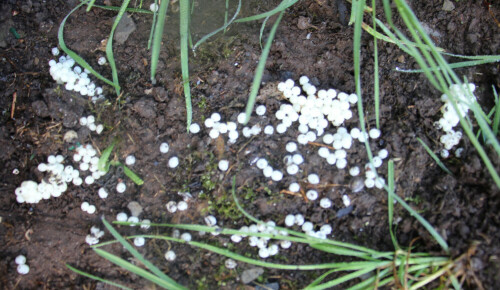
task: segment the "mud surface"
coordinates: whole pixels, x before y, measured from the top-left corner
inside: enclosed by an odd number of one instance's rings
[[[185,223],[204,224],[204,217],[210,213],[218,217],[219,225],[236,228],[248,223],[235,208],[231,198],[231,179],[236,175],[236,187],[246,209],[258,218],[282,224],[287,213],[301,213],[316,224],[330,223],[333,228],[333,238],[384,251],[393,251],[387,219],[387,194],[378,189],[359,188],[357,181],[344,170],[333,168],[312,154],[302,168],[304,184],[308,173],[315,172],[322,177],[321,197],[328,197],[335,203],[331,209],[321,209],[318,202],[280,192],[296,179],[287,176],[279,183],[271,181],[249,163],[257,157],[266,157],[275,167],[282,166],[286,142],[295,139],[296,127],[283,135],[260,135],[250,141],[242,137],[233,145],[225,139],[211,140],[204,125],[199,134],[187,134],[185,127],[186,116],[179,59],[178,14],[169,13],[155,86],[149,80],[150,56],[147,45],[152,16],[132,13],[136,28],[123,44],[114,44],[114,51],[123,93],[118,99],[109,86],[104,85],[107,101],[95,104],[57,85],[50,76],[48,62],[52,57],[50,49],[58,44],[57,35],[59,23],[79,1],[3,1],[0,14],[0,163],[0,284],[2,289],[108,289],[106,285],[70,272],[65,264],[137,289],[149,287],[144,281],[96,255],[84,241],[92,225],[104,228],[100,219],[103,215],[110,221],[132,201],[136,201],[144,208],[141,217],[160,223]],[[467,139],[459,144],[465,150],[460,158],[452,156],[444,161],[454,176],[442,172],[417,140],[418,136],[438,153],[440,132],[433,125],[440,117],[440,95],[422,75],[399,73],[395,68],[414,68],[417,64],[394,45],[379,41],[382,138],[372,143],[374,150],[387,149],[395,164],[397,194],[422,214],[450,244],[452,258],[469,252],[466,287],[493,289],[500,284],[500,195],[476,151]],[[353,28],[347,25],[351,5],[340,1],[309,1],[301,1],[287,11],[279,27],[269,56],[257,102],[267,107],[267,117],[253,118],[250,124],[277,125],[279,121],[271,115],[284,101],[276,87],[278,82],[307,75],[318,88],[331,88],[350,93],[354,91],[352,38]],[[225,121],[234,120],[244,108],[260,53],[259,38],[260,22],[232,25],[225,34],[219,34],[200,46],[190,58],[190,75],[193,100],[193,121],[201,124],[214,112],[219,112]],[[145,181],[138,187],[116,167],[99,183],[80,187],[72,186],[62,196],[31,205],[17,203],[14,191],[24,180],[39,180],[42,176],[36,167],[51,154],[63,154],[70,161],[75,145],[90,143],[102,150],[118,139],[112,158],[123,161],[131,153],[138,160],[131,168]],[[444,11],[442,1],[413,1],[412,7],[437,45],[454,54],[481,55],[500,53],[500,29],[482,1],[453,1],[452,11]],[[229,290],[242,285],[241,273],[255,267],[239,262],[235,271],[224,268],[224,257],[182,244],[171,244],[147,239],[146,246],[138,249],[143,255],[176,281],[191,288],[215,289],[224,286]],[[66,44],[106,76],[111,76],[109,65],[97,66],[97,58],[105,55],[101,41],[108,37],[115,12],[97,9],[87,13],[82,8],[69,18],[65,31]],[[423,227],[400,206],[395,207],[396,234],[401,245],[407,246],[416,238],[416,250],[444,256],[439,246]],[[494,104],[491,85],[499,91],[500,77],[498,63],[456,70],[477,86],[476,95],[487,113]],[[192,25],[194,41],[223,24],[224,1],[194,1],[203,3],[195,7]],[[372,91],[373,85],[373,41],[366,32],[362,42],[362,79],[366,120],[369,127],[375,127]],[[321,273],[267,270],[249,287],[276,282],[282,290],[306,286]],[[271,261],[294,264],[318,263],[336,261],[337,257],[322,254],[304,246],[295,245]],[[280,1],[243,1],[242,16],[249,16],[269,10]],[[171,214],[164,208],[167,201],[183,199],[176,193],[185,191],[193,194],[188,210]],[[91,114],[105,126],[105,131],[98,135],[79,125],[78,118]],[[364,165],[367,159],[363,146],[354,146],[349,152],[349,166]],[[127,191],[121,195],[113,191],[105,201],[96,194],[102,184],[113,190],[120,179],[127,183]],[[230,244],[229,237],[193,234],[193,238],[221,246]],[[31,269],[27,276],[18,275],[14,258],[20,254],[25,254]],[[258,258],[256,249],[241,243],[230,249]],[[83,200],[97,206],[97,214],[89,215],[79,208]],[[224,173],[216,168],[219,159],[229,159],[231,169]],[[176,251],[176,262],[167,262],[162,256],[169,247]],[[105,248],[127,259],[129,255],[116,244]],[[137,228],[119,227],[121,234],[139,234],[144,232]],[[149,233],[171,235],[173,230],[166,228],[151,228]],[[353,207],[347,211],[341,201],[344,194],[350,195]],[[69,129],[78,133],[77,139],[67,142],[62,139]],[[168,159],[178,155],[181,164],[174,169],[168,167]],[[359,124],[356,112],[344,125],[351,128]],[[169,153],[161,154],[158,149],[162,141],[170,144]],[[301,153],[316,152],[316,146],[301,146]],[[491,5],[490,12],[500,19],[500,7]],[[262,38],[264,42],[270,27],[269,23]],[[388,172],[385,162],[379,172]],[[107,232],[102,240],[112,239]],[[16,40],[11,28],[20,36]]]

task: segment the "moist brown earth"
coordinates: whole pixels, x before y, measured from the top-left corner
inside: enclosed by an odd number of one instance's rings
[[[324,188],[320,194],[334,200],[333,208],[321,209],[318,201],[305,201],[301,197],[280,193],[293,179],[287,177],[280,183],[269,181],[249,162],[258,156],[265,157],[276,166],[282,165],[286,142],[296,137],[296,130],[248,141],[242,137],[232,145],[222,138],[217,141],[210,139],[206,127],[197,135],[186,133],[186,115],[181,77],[178,34],[178,13],[171,12],[168,17],[155,86],[149,80],[150,56],[147,46],[152,16],[138,13],[131,14],[137,28],[124,43],[113,45],[123,93],[118,99],[109,86],[105,86],[107,101],[96,104],[57,85],[50,76],[48,62],[52,59],[51,48],[58,45],[57,32],[60,22],[79,1],[3,1],[0,14],[0,163],[0,284],[2,289],[105,289],[109,286],[73,273],[64,266],[68,264],[85,271],[139,289],[153,286],[100,257],[84,241],[92,225],[102,228],[101,215],[110,221],[132,201],[138,201],[144,210],[141,216],[154,222],[203,224],[204,215],[215,214],[220,225],[236,228],[248,223],[235,209],[231,197],[231,180],[235,175],[238,194],[249,196],[244,202],[245,209],[263,220],[274,220],[280,226],[288,213],[302,213],[315,224],[330,223],[333,228],[333,238],[383,251],[393,251],[387,219],[387,196],[383,190],[364,188],[355,194],[352,190],[357,181],[344,170],[333,170],[316,156],[310,154],[302,171],[319,173],[324,183],[342,185]],[[493,289],[500,284],[500,194],[476,151],[467,139],[460,142],[464,152],[460,158],[452,156],[444,161],[454,176],[442,171],[416,139],[421,138],[438,153],[440,132],[433,125],[440,117],[440,95],[422,75],[397,72],[395,68],[417,68],[416,63],[394,45],[378,41],[382,138],[372,144],[375,151],[386,147],[395,163],[396,192],[432,224],[449,244],[452,258],[468,253],[465,288]],[[307,74],[318,88],[331,88],[350,93],[354,91],[352,35],[353,28],[347,25],[351,5],[343,1],[299,1],[287,11],[279,27],[267,62],[257,103],[266,105],[268,117],[252,119],[251,123],[278,125],[272,115],[284,101],[276,89],[277,82]],[[260,54],[259,33],[261,22],[233,24],[225,34],[217,34],[190,55],[190,82],[193,99],[193,120],[201,124],[213,112],[218,111],[225,120],[233,120],[244,109]],[[146,182],[138,187],[119,170],[113,168],[100,184],[70,188],[62,196],[31,205],[17,203],[14,191],[24,180],[41,181],[37,166],[53,153],[71,157],[75,143],[92,143],[102,151],[114,140],[119,140],[113,157],[123,161],[130,153],[138,160],[131,168]],[[443,9],[443,1],[417,1],[410,5],[438,46],[451,53],[466,55],[490,55],[500,53],[500,29],[492,15],[500,19],[500,8],[497,3],[487,7],[480,1],[452,1],[453,9]],[[241,272],[254,267],[240,262],[235,271],[224,268],[225,257],[182,244],[169,244],[156,240],[147,240],[146,246],[138,250],[173,279],[190,288],[242,288]],[[94,8],[88,13],[81,9],[69,18],[64,35],[66,44],[106,76],[112,75],[108,65],[98,67],[97,58],[105,55],[101,41],[108,37],[115,12]],[[446,255],[424,228],[401,207],[395,206],[396,234],[401,245],[407,246],[415,239],[415,250],[440,255]],[[494,104],[492,86],[500,91],[499,63],[455,70],[460,75],[477,85],[476,94],[485,112],[489,112]],[[191,27],[194,41],[221,26],[224,16],[224,1],[196,1]],[[373,39],[365,32],[362,41],[362,69],[363,101],[368,127],[375,127],[373,96]],[[247,285],[247,289],[274,282],[282,289],[300,288],[311,282],[320,272],[266,270],[262,277]],[[336,261],[337,257],[323,254],[303,246],[295,245],[272,261],[293,264],[318,263]],[[241,16],[258,14],[273,8],[281,1],[243,1]],[[171,200],[179,201],[178,191],[190,191],[194,196],[185,212],[168,213],[164,205]],[[91,114],[107,128],[98,136],[78,124],[79,118]],[[113,192],[104,201],[97,196],[97,189],[104,184],[112,189],[121,178],[129,186],[124,194]],[[358,146],[349,151],[349,166],[366,164],[364,147]],[[14,258],[20,254],[26,255],[31,270],[25,277],[17,273]],[[193,238],[221,246],[230,243],[229,237],[192,234]],[[241,242],[230,249],[258,258],[255,249]],[[84,200],[96,205],[99,213],[90,216],[79,208]],[[345,213],[341,198],[344,193],[352,198],[353,211]],[[230,171],[221,174],[216,163],[223,158],[230,160]],[[131,257],[117,244],[105,248],[126,259]],[[62,140],[67,130],[76,130],[79,138],[71,143]],[[176,262],[167,262],[162,255],[170,247],[177,253]],[[168,167],[168,158],[179,156],[180,164],[175,170]],[[139,234],[139,229],[118,226],[121,234]],[[158,149],[161,142],[170,143],[170,152],[162,155]],[[152,228],[149,233],[172,234],[169,228]],[[357,113],[345,126],[358,126]],[[316,152],[313,145],[301,149],[303,153]],[[266,40],[273,18],[264,31],[262,42]],[[379,172],[388,172],[386,163]],[[108,232],[101,240],[111,240]],[[499,160],[492,158],[497,170]],[[384,19],[381,9],[377,17]]]

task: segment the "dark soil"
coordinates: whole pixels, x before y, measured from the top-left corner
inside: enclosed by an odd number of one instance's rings
[[[272,219],[280,226],[288,213],[302,213],[314,223],[331,223],[335,238],[380,250],[392,251],[387,218],[387,197],[384,191],[366,188],[356,194],[348,187],[327,187],[319,193],[335,202],[333,209],[323,210],[314,202],[305,202],[303,198],[278,193],[292,181],[286,178],[280,183],[271,182],[248,162],[257,156],[265,156],[279,167],[285,154],[284,144],[295,137],[294,133],[258,138],[249,143],[241,137],[235,145],[211,140],[205,127],[196,135],[185,133],[186,117],[180,67],[177,14],[169,13],[155,86],[149,80],[150,54],[146,47],[152,18],[148,15],[132,14],[137,28],[123,45],[115,44],[114,48],[123,94],[118,100],[107,86],[108,102],[96,104],[60,89],[50,76],[48,62],[52,57],[50,49],[58,44],[57,33],[60,21],[79,1],[3,1],[0,12],[0,163],[0,284],[2,289],[104,289],[109,287],[76,274],[64,267],[66,263],[90,273],[140,289],[152,286],[96,255],[84,240],[93,224],[103,228],[100,217],[105,216],[110,221],[134,199],[144,207],[141,217],[155,222],[203,224],[204,215],[215,214],[221,225],[236,228],[245,224],[230,198],[231,180],[235,174],[238,193],[254,191],[244,205],[247,210],[262,220]],[[469,252],[466,287],[493,289],[500,283],[500,195],[476,151],[468,140],[462,140],[463,157],[446,159],[445,163],[455,176],[449,176],[440,169],[415,138],[419,137],[438,152],[440,132],[432,125],[440,116],[440,95],[422,75],[397,73],[394,67],[415,68],[415,62],[393,45],[379,41],[382,140],[371,145],[376,149],[386,148],[395,162],[397,194],[405,199],[433,225],[449,244],[453,258]],[[275,112],[282,101],[275,87],[279,81],[306,75],[321,88],[333,88],[350,93],[354,91],[352,38],[353,28],[347,25],[350,11],[347,1],[300,1],[287,12],[280,25],[268,59],[258,102],[266,105],[268,112]],[[200,46],[190,58],[190,72],[193,101],[193,121],[200,123],[213,112],[220,112],[224,120],[234,120],[244,108],[260,53],[259,38],[260,22],[233,25],[226,34],[219,34]],[[116,158],[123,160],[128,154],[134,154],[138,162],[131,168],[146,181],[143,186],[136,186],[120,171],[111,171],[105,182],[112,186],[120,179],[126,180],[128,188],[124,194],[113,193],[104,201],[97,196],[98,185],[71,187],[62,196],[31,205],[17,203],[14,191],[24,180],[41,180],[36,166],[52,154],[71,156],[73,143],[63,142],[63,136],[70,129],[77,131],[80,144],[92,143],[102,150],[117,138]],[[451,53],[469,55],[500,54],[500,29],[492,16],[500,17],[500,7],[494,3],[489,9],[478,0],[453,2],[453,11],[443,11],[443,1],[413,1],[412,7],[418,17],[428,28],[436,44]],[[236,271],[223,268],[225,257],[184,245],[171,244],[177,255],[176,262],[166,262],[162,255],[170,245],[159,241],[147,240],[147,245],[138,251],[176,281],[191,288],[235,288],[242,285],[238,278],[242,271],[253,267],[239,262]],[[104,55],[100,41],[108,37],[115,12],[97,9],[87,13],[82,9],[69,18],[65,31],[66,44],[107,76],[111,76],[109,66],[98,67],[97,58]],[[416,250],[441,255],[446,255],[424,228],[401,207],[396,206],[396,235],[404,247],[417,237]],[[499,63],[456,70],[477,86],[476,95],[486,112],[493,106],[492,86],[500,91]],[[192,25],[193,41],[222,25],[224,1],[200,1],[195,10]],[[366,32],[362,44],[362,81],[367,122],[370,127],[375,125],[372,93],[373,83],[373,40]],[[278,282],[281,289],[301,288],[321,273],[267,270],[258,284]],[[274,261],[294,264],[321,263],[338,259],[296,244]],[[324,183],[350,185],[354,181],[346,170],[334,170],[311,157],[303,171],[319,173]],[[194,196],[187,211],[173,214],[167,212],[164,205],[170,200],[181,200],[176,192],[189,190]],[[243,1],[242,15],[248,16],[269,10],[281,1]],[[102,135],[91,134],[77,123],[78,118],[91,114],[107,127]],[[349,151],[349,165],[365,164],[365,150],[359,146]],[[31,269],[28,275],[18,275],[14,258],[20,254],[25,254]],[[343,207],[342,194],[351,195],[353,211],[340,218],[335,217]],[[192,236],[220,246],[229,242],[228,237]],[[98,214],[90,215],[79,209],[84,200],[97,206]],[[215,168],[222,157],[230,160],[231,170],[223,174]],[[233,250],[257,257],[255,249],[241,243]],[[181,165],[175,169],[167,167],[168,157],[179,156]],[[106,248],[125,258],[129,257],[119,245]],[[170,144],[169,154],[160,154],[158,148],[163,141]],[[137,228],[118,227],[122,234],[141,233]],[[171,234],[171,229],[155,228],[149,232]],[[358,126],[356,114],[345,126]],[[274,116],[260,122],[277,124]],[[20,36],[19,40],[8,30],[12,27]],[[317,150],[311,146],[302,149],[303,153]],[[112,239],[108,232],[102,240]],[[380,172],[388,172],[385,163]]]

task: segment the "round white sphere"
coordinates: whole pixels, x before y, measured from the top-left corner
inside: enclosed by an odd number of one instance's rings
[[[136,160],[135,156],[131,155],[130,155],[126,157],[125,161],[126,165],[131,165],[135,164]]]
[[[164,154],[167,153],[168,153],[169,149],[169,147],[168,143],[164,142],[165,143],[161,143],[160,148],[160,152]]]
[[[116,187],[116,191],[119,193],[121,193],[125,192],[125,191],[127,187],[125,183],[123,182],[119,182]]]
[[[168,166],[171,168],[175,168],[179,165],[179,161],[178,157],[174,156],[170,158],[168,162]]]
[[[22,275],[25,275],[29,273],[30,267],[28,265],[24,264],[21,264],[17,266],[17,272]]]
[[[23,255],[18,255],[15,259],[15,263],[19,265],[25,264],[26,262],[26,257]]]

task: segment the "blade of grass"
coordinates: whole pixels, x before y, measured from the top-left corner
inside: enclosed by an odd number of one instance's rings
[[[191,97],[189,79],[189,65],[188,67],[189,55],[188,46],[190,14],[189,13],[189,0],[179,0],[180,16],[180,39],[181,61],[182,80],[183,84],[186,107],[187,121],[187,128],[188,132],[192,121],[192,112]]]
[[[435,161],[440,168],[448,174],[453,176],[453,173],[443,164],[439,158],[428,146],[423,140],[417,137],[417,139],[422,145],[426,151]]]
[[[158,10],[160,9],[155,9],[155,11],[153,13],[153,18],[151,26],[150,35],[148,40],[148,44],[147,49],[150,50],[151,48],[152,43],[155,29],[155,27],[158,15]],[[156,0],[154,1],[155,7],[159,8],[158,4],[158,0]]]
[[[123,268],[154,283],[157,285],[166,289],[188,289],[180,286],[174,284],[162,279],[159,277],[143,269],[132,264],[121,258],[101,249],[95,248],[94,250],[97,254],[115,264],[122,268]]]
[[[71,270],[72,271],[80,275],[90,278],[94,280],[99,281],[112,286],[123,289],[128,290],[132,290],[132,288],[127,287],[118,283],[90,274],[75,268],[66,263],[65,266]]]
[[[335,286],[349,281],[353,279],[360,278],[364,275],[375,270],[375,269],[379,267],[374,266],[368,267],[369,266],[366,267],[349,274],[343,275],[342,276],[338,278],[322,284],[311,287],[308,287],[304,289],[311,290],[317,290],[331,288]]]
[[[127,8],[126,10],[127,12],[138,13],[149,14],[153,14],[153,12],[152,11],[138,8]],[[114,6],[95,5],[93,5],[93,7],[103,9],[103,10],[118,11],[120,10],[120,7]]]
[[[377,39],[378,38],[374,37],[374,96],[375,108],[376,128],[380,130],[380,102],[379,97],[380,99],[379,82],[379,75],[378,52]],[[376,20],[375,22],[376,14],[376,1],[372,0],[372,5],[373,9],[372,10],[373,28],[376,32]]]
[[[495,99],[495,108],[494,106],[495,111],[494,116],[492,128],[494,135],[496,136],[498,135],[500,120],[500,102],[497,91],[496,90],[494,86],[492,86],[493,92]]]
[[[58,31],[58,40],[60,48],[77,63],[83,68],[86,69],[99,79],[111,86],[115,87],[114,83],[108,79],[104,77],[96,71],[81,57],[75,52],[69,49],[66,45],[64,41],[64,27],[68,18],[82,6],[88,3],[88,1],[83,1],[73,9],[65,16],[60,25]]]
[[[404,200],[394,193],[392,195],[395,200],[400,204],[409,212],[411,216],[415,217],[427,230],[433,237],[446,253],[449,254],[450,252],[448,244],[446,242],[437,231],[433,228],[431,224],[416,211],[407,204]]]
[[[228,21],[229,5],[229,0],[226,0],[225,3],[225,10],[224,21],[224,25],[226,25]],[[226,28],[224,28],[224,33],[226,33]]]
[[[241,0],[239,0],[236,12],[235,13],[229,22],[225,21],[225,24],[221,27],[210,33],[204,36],[198,41],[194,45],[192,48],[193,52],[195,49],[209,38],[223,30],[225,31],[228,26],[233,23],[240,11],[241,7]]]
[[[114,141],[113,141],[111,145],[106,148],[106,149],[102,151],[101,157],[99,158],[98,165],[98,170],[101,171],[107,172],[109,169],[109,159],[113,149],[116,144],[116,140]]]
[[[260,86],[268,55],[273,41],[275,36],[276,31],[285,11],[282,11],[279,15],[274,24],[267,39],[266,44],[261,54],[255,73],[250,93],[247,103],[246,108],[246,117],[245,124],[247,124],[249,120],[252,113],[253,109]]]
[[[159,269],[154,265],[143,257],[132,245],[128,242],[108,223],[104,217],[100,218],[107,229],[117,241],[124,246],[127,250],[129,252],[137,259],[147,267],[151,272],[155,274],[157,278],[169,284],[167,288],[178,289],[187,289],[177,283],[165,274]],[[100,251],[105,252],[102,250],[94,248],[95,252]],[[151,274],[151,273],[139,268],[141,270]],[[134,272],[135,273],[139,275],[138,273]]]
[[[395,249],[396,250],[400,249],[397,239],[393,231],[393,221],[394,205],[394,201],[393,197],[395,190],[394,164],[394,161],[391,159],[388,163],[388,178],[387,176],[388,182],[388,217],[389,229],[392,242]]]
[[[312,282],[305,287],[306,290],[308,287],[312,287],[318,285],[329,275],[335,272],[336,272],[335,268],[324,273],[317,278]]]
[[[271,16],[280,12],[284,11],[291,6],[295,4],[299,0],[283,0],[277,7],[267,12],[260,14],[235,20],[235,22],[245,22],[257,20]]]
[[[124,172],[124,174],[128,177],[136,184],[140,186],[144,184],[144,181],[134,172],[129,168],[120,162],[118,161],[111,161],[110,164],[114,166],[118,166],[122,168]]]
[[[87,7],[86,11],[89,12],[93,6],[96,0],[90,0],[87,5]]]
[[[393,281],[394,277],[390,276],[392,268],[388,268],[379,272],[375,275],[355,285],[348,288],[347,290],[351,290],[372,289],[377,289],[377,288],[386,284]],[[390,280],[389,280],[382,284],[381,280],[387,277],[388,275]]]
[[[161,46],[161,42],[163,37],[163,33],[165,22],[165,20],[168,8],[169,1],[161,1],[158,13],[158,17],[155,24],[152,46],[151,57],[151,81],[153,85],[157,83],[155,78],[157,67]]]
[[[129,4],[130,0],[124,0],[122,5],[116,17],[111,30],[106,46],[106,54],[112,73],[113,82],[115,85],[115,90],[118,97],[120,94],[120,89],[118,77],[118,72],[117,70],[113,52],[113,43],[114,33],[119,23],[123,17]]]
[[[466,61],[454,63],[450,63],[449,66],[452,69],[475,66],[494,62],[498,62],[498,60],[486,60],[482,59],[484,60],[476,60]],[[424,71],[421,69],[406,69],[396,68],[397,71],[405,73],[421,73]],[[436,68],[431,68],[430,71],[437,70],[442,70],[441,66]]]
[[[260,29],[259,38],[259,43],[261,50],[262,48],[262,38],[266,24],[270,17],[269,16],[264,19]]]

